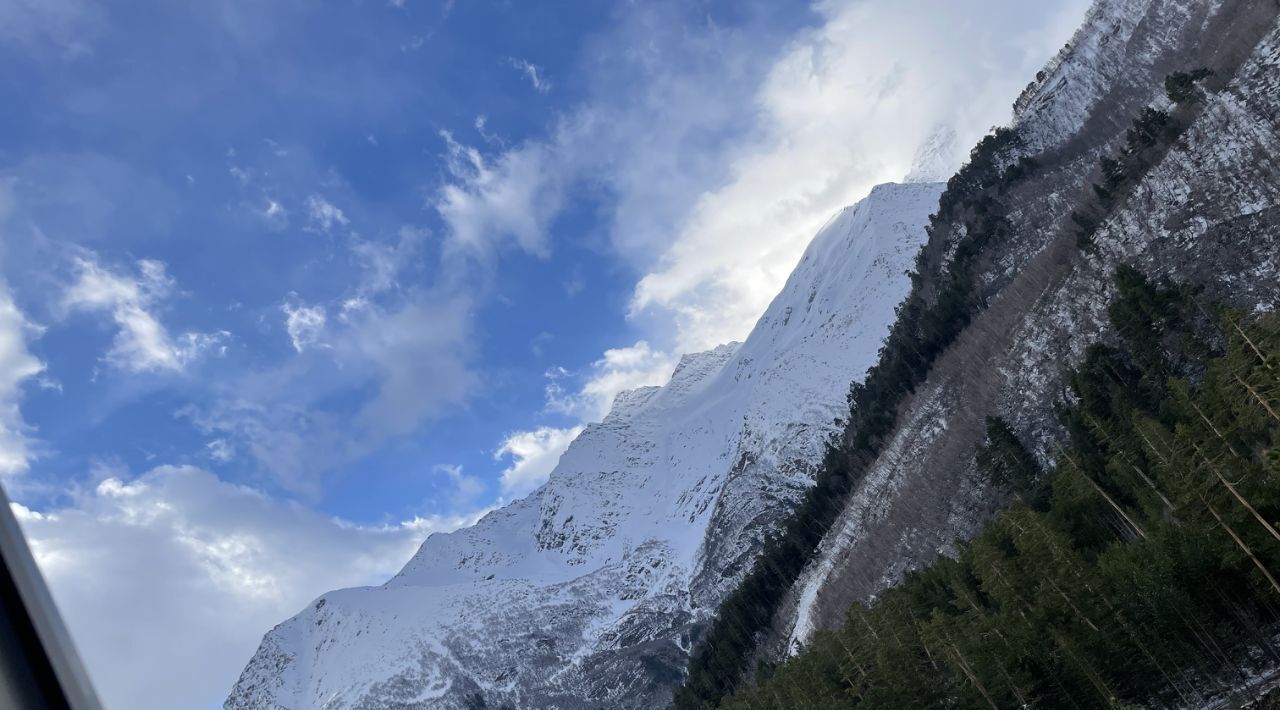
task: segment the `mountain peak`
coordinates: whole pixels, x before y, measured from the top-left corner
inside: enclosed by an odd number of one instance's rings
[[[954,173],[960,162],[961,155],[959,151],[956,131],[949,124],[937,127],[914,154],[910,170],[903,181],[909,183],[921,183],[944,182]]]
[[[870,366],[909,284],[905,275],[925,237],[924,224],[936,205],[941,185],[882,185],[858,205],[840,212],[817,236],[783,289],[746,341],[683,356],[667,385],[620,392],[604,422],[587,426],[571,445],[541,489],[486,516],[471,528],[431,536],[397,577],[384,586],[331,592],[268,634],[227,701],[229,708],[381,705],[426,697],[441,707],[464,707],[470,697],[529,706],[651,706],[670,697],[670,682],[683,669],[689,630],[715,608],[786,507],[802,493],[837,417],[844,416],[846,388]]]

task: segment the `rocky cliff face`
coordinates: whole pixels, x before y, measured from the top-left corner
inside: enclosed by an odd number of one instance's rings
[[[868,598],[971,534],[1001,501],[992,499],[974,472],[973,458],[987,415],[1000,415],[1045,459],[1062,438],[1052,404],[1066,396],[1062,373],[1079,362],[1087,344],[1112,337],[1106,309],[1114,294],[1111,275],[1119,264],[1131,264],[1149,274],[1205,286],[1204,298],[1248,309],[1273,310],[1280,305],[1280,30],[1275,2],[1215,0],[1098,0],[1072,42],[1040,74],[1015,105],[1014,146],[1004,158],[1010,164],[1024,156],[1034,157],[1039,167],[1003,197],[1012,233],[984,253],[977,279],[984,308],[934,364],[927,379],[901,407],[895,431],[802,576],[775,624],[774,657],[804,641],[816,629],[841,625],[851,602]],[[1080,250],[1069,212],[1091,199],[1100,156],[1118,152],[1131,121],[1147,105],[1168,111],[1190,124],[1106,215],[1093,238],[1093,252]],[[1216,71],[1198,103],[1172,108],[1162,82],[1169,72],[1203,67]],[[965,235],[961,224],[936,224],[923,260],[925,283],[945,273],[956,245]]]
[[[569,448],[546,484],[528,497],[495,511],[470,528],[431,537],[398,575],[381,587],[331,591],[267,634],[227,701],[228,708],[600,707],[655,707],[665,703],[684,672],[692,627],[708,618],[759,550],[759,543],[809,484],[814,466],[846,405],[847,386],[869,368],[910,284],[905,275],[925,238],[924,226],[943,187],[937,183],[878,186],[865,200],[835,216],[814,240],[784,288],[746,341],[683,358],[668,385],[620,394],[605,421],[589,426]]]

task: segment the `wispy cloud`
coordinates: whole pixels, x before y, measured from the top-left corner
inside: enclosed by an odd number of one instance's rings
[[[449,484],[448,500],[457,510],[473,504],[479,496],[483,494],[486,487],[480,478],[466,474],[460,465],[442,464],[434,467],[435,472],[444,476]]]
[[[281,310],[285,316],[285,328],[291,343],[295,351],[300,354],[308,348],[319,343],[324,330],[327,318],[323,306],[307,306],[287,301],[281,305]]]
[[[582,425],[566,428],[543,427],[530,431],[516,432],[507,437],[494,454],[495,461],[510,460],[509,465],[502,472],[500,481],[503,495],[508,498],[515,498],[525,495],[544,483],[563,453],[582,430]]]
[[[464,403],[480,382],[470,366],[471,305],[465,296],[444,296],[414,291],[385,304],[371,297],[343,311],[341,318],[321,319],[322,307],[287,301],[283,307],[285,325],[295,349],[304,351],[323,342],[325,357],[319,360],[302,358],[244,374],[225,384],[215,402],[186,406],[178,413],[208,437],[224,440],[285,490],[313,500],[322,493],[328,473],[372,452],[388,440],[416,431],[424,422]],[[350,397],[352,410],[336,411],[319,403],[338,395]]]
[[[398,240],[393,242],[365,240],[353,235],[350,245],[350,251],[355,262],[362,272],[356,291],[358,296],[369,298],[398,288],[400,275],[415,257],[419,256],[429,235],[426,230],[403,224],[398,231]]]
[[[518,70],[519,70],[537,92],[544,95],[550,92],[552,85],[550,81],[545,77],[545,74],[541,67],[537,66],[522,58],[510,57],[508,60],[509,65]]]
[[[345,226],[349,225],[349,220],[342,210],[317,193],[307,196],[306,205],[307,211],[312,227],[328,233],[333,226]]]
[[[213,461],[220,463],[227,463],[235,458],[235,449],[226,439],[214,439],[206,444],[206,448],[209,456]]]
[[[272,229],[277,231],[285,229],[289,223],[289,217],[288,212],[281,202],[269,197],[265,197],[265,202],[260,211],[261,217]]]
[[[501,147],[505,145],[505,141],[498,134],[488,131],[488,118],[484,114],[476,116],[473,122],[473,126],[477,133],[487,144],[494,145]]]
[[[4,282],[0,280],[0,476],[18,473],[28,470],[33,454],[29,428],[20,411],[23,382],[41,375],[45,368],[44,364],[30,352],[27,346],[27,336],[39,331],[16,306]]]
[[[219,443],[208,448],[206,452],[216,461],[219,454],[238,455],[255,467],[277,488],[310,500],[320,498],[326,474],[351,458],[353,433],[342,426],[338,417],[317,407],[288,391],[288,383],[279,381],[286,376],[282,371],[250,378],[244,383],[232,387],[235,393],[216,399],[213,403],[186,405],[174,413],[176,417],[190,421],[198,431]],[[282,389],[278,392],[269,390],[272,386]]]
[[[154,308],[170,295],[174,287],[174,281],[167,273],[165,263],[149,259],[137,260],[135,273],[117,272],[102,266],[93,253],[86,250],[73,259],[75,278],[63,294],[62,305],[68,311],[98,312],[108,314],[117,328],[117,333],[106,359],[113,366],[133,372],[182,371],[188,364],[208,351],[222,346],[231,334],[224,331],[211,333],[187,332],[172,335],[153,312]]]

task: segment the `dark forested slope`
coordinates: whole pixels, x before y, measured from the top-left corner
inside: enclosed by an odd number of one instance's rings
[[[1273,638],[1280,612],[1280,536],[1272,522],[1280,518],[1280,325],[1274,314],[1254,317],[1208,307],[1187,289],[1155,288],[1131,268],[1116,274],[1120,296],[1109,312],[1121,339],[1117,347],[1093,345],[1071,378],[1071,403],[1061,414],[1070,438],[1046,473],[1002,420],[993,418],[976,455],[979,471],[1016,501],[952,558],[941,558],[868,604],[854,604],[843,628],[816,635],[801,653],[725,703],[726,707],[1101,707],[1143,702],[1197,706],[1270,679],[1280,667],[1280,652]]]

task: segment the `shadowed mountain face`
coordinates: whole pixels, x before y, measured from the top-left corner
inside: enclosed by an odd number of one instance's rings
[[[622,393],[603,422],[588,427],[570,447],[545,485],[528,497],[493,512],[471,528],[432,536],[398,575],[382,587],[331,591],[268,634],[227,701],[231,708],[465,707],[478,705],[650,707],[663,704],[683,675],[692,627],[706,619],[753,558],[765,536],[806,487],[837,417],[845,415],[847,386],[870,366],[910,284],[906,274],[925,239],[924,226],[943,188],[935,183],[878,186],[864,201],[839,213],[818,234],[783,289],[746,341],[684,357],[667,385]]]

